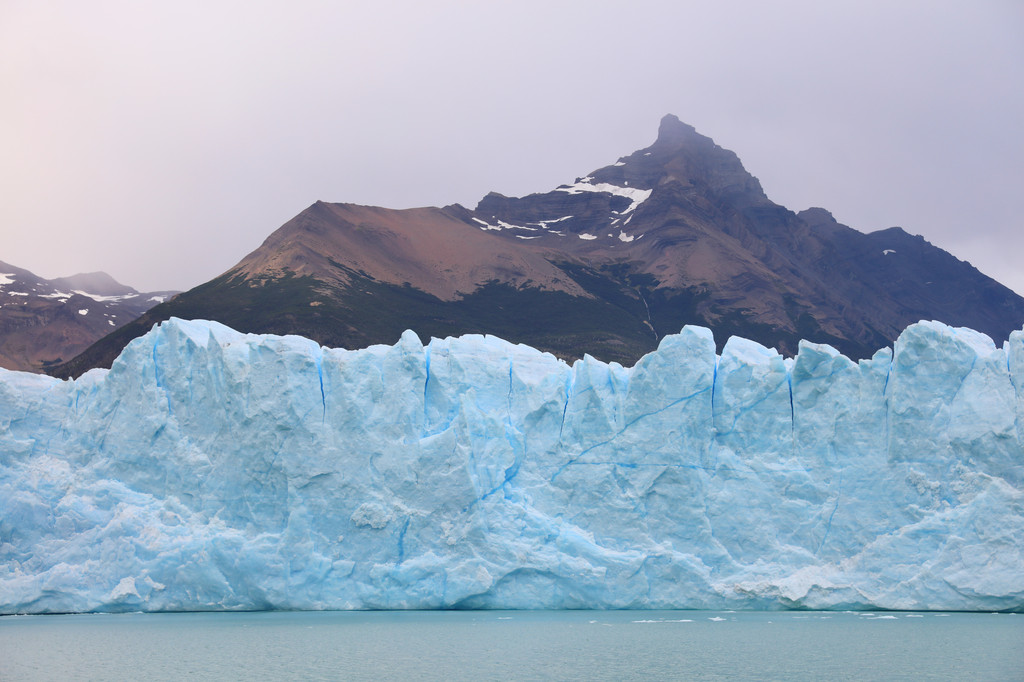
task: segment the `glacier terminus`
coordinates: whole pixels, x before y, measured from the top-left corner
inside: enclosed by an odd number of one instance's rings
[[[0,369],[0,613],[278,609],[605,608],[1024,610],[1024,331],[1014,332],[1001,348],[979,333],[934,322],[918,322],[869,360],[853,362],[828,346],[803,342],[793,360],[741,337],[729,339],[718,357],[710,330],[686,326],[630,368],[586,357],[570,365],[554,356],[485,335],[432,340],[426,345],[409,331],[395,345],[353,350],[326,349],[305,338],[240,334],[216,322],[169,320],[129,344],[110,370],[92,370],[74,382]]]

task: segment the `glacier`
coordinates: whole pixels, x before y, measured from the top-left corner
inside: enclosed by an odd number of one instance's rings
[[[892,348],[855,363],[828,346],[803,342],[792,360],[746,339],[730,338],[718,357],[710,330],[687,326],[629,369],[587,356],[571,365],[532,348],[478,335],[423,342],[409,331],[394,345],[354,350],[327,349],[303,337],[241,334],[215,322],[171,319],[129,344],[110,370],[92,370],[73,382],[0,369],[0,613],[278,609],[596,608],[1024,610],[1024,330],[998,347],[983,334],[926,321],[907,327]]]

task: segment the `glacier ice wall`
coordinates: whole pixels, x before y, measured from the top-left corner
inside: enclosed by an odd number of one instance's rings
[[[827,346],[804,343],[792,361],[748,340],[732,338],[718,358],[710,331],[687,326],[630,369],[586,357],[571,366],[539,351],[481,335],[422,342],[408,331],[397,344],[356,351],[324,349],[306,338],[241,335],[217,323],[171,320],[131,343],[109,371],[95,370],[72,382],[0,370],[0,613],[143,610],[422,608],[836,608],[1024,610],[1024,332],[1015,332],[1001,349],[981,334],[932,322],[912,325],[890,349],[855,364]]]

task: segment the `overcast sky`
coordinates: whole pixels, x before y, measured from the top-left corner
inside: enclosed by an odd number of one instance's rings
[[[472,207],[490,190],[513,196],[551,189],[653,142],[660,117],[671,112],[738,155],[772,200],[794,210],[824,206],[841,222],[866,232],[897,225],[924,237],[1024,295],[1024,1],[794,1],[620,2],[268,1],[0,0],[0,259],[50,278],[99,269],[140,290],[188,289],[229,269],[276,228],[316,200],[405,207],[459,203]]]

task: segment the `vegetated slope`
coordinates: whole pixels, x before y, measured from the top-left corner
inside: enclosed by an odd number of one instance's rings
[[[552,191],[519,198],[490,193],[472,210],[459,206],[402,210],[317,202],[273,233],[263,245],[221,276],[160,305],[54,372],[69,377],[95,366],[108,366],[128,341],[169,317],[214,319],[242,331],[304,334],[326,345],[353,348],[396,341],[403,330],[412,328],[423,338],[486,332],[573,359],[589,353],[603,360],[631,364],[686,323],[712,327],[720,347],[730,335],[741,335],[792,355],[800,338],[829,343],[853,358],[866,357],[894,340],[907,325],[925,318],[977,329],[1000,341],[1024,323],[1024,299],[954,256],[896,227],[866,235],[836,222],[826,210],[817,208],[795,213],[770,201],[734,153],[724,149],[673,116],[663,118],[654,144]]]

